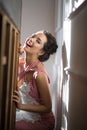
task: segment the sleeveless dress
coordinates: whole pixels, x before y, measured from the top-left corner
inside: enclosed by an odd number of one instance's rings
[[[16,130],[53,130],[55,123],[55,119],[53,113],[53,112],[41,114],[33,112],[29,112],[17,109],[16,112]],[[38,73],[45,73],[46,75],[46,72],[42,70],[39,69],[37,70],[33,73],[33,77],[31,81],[30,82],[26,82],[28,81],[24,78],[24,80],[22,84],[19,89],[22,100],[23,103],[26,104],[40,104],[40,96],[38,91],[37,88],[35,80],[37,77]],[[48,81],[49,83],[49,80]]]

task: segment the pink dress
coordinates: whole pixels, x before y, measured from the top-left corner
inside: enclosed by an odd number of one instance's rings
[[[54,117],[53,112],[41,114],[33,112],[29,112],[17,109],[16,112],[16,130],[53,130],[55,124],[55,120]],[[37,88],[35,80],[37,77],[38,73],[45,73],[46,75],[46,72],[42,70],[37,70],[33,73],[33,77],[31,81],[29,82],[25,81],[27,80],[25,79],[20,88],[20,92],[22,100],[23,103],[26,104],[40,104],[40,96],[38,91]],[[49,80],[48,81],[49,83]]]

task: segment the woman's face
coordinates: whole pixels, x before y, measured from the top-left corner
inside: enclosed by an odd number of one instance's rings
[[[24,49],[26,52],[27,53],[34,55],[40,56],[41,55],[44,53],[42,49],[43,49],[44,45],[47,41],[47,39],[44,33],[42,32],[38,32],[34,34],[30,37],[28,38],[27,39],[25,43],[25,48]]]

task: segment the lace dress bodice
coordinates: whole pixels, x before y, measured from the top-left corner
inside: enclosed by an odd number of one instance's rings
[[[31,87],[30,83],[24,82],[23,83],[20,88],[20,93],[23,105],[24,104],[39,104],[39,102],[37,102],[37,100],[32,97],[30,93],[31,93]],[[33,121],[40,120],[41,118],[40,114],[32,112],[29,112],[17,109],[16,114],[16,121],[22,120],[26,120]]]

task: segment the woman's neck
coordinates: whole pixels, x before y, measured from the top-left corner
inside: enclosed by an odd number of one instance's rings
[[[36,62],[40,61],[35,57],[31,56],[26,56],[26,60],[25,58],[26,62],[26,65],[29,65],[35,62]]]

